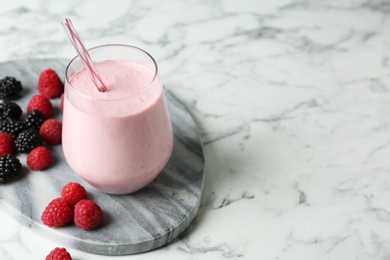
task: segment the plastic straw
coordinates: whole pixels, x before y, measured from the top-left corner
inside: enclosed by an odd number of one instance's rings
[[[69,38],[80,58],[87,70],[89,75],[99,91],[103,92],[107,91],[107,89],[100,77],[88,52],[76,31],[72,24],[71,20],[69,18],[65,18],[61,23],[63,26]]]

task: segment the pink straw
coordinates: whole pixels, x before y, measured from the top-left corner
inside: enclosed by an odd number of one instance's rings
[[[102,81],[87,50],[81,40],[79,36],[74,28],[70,19],[66,18],[65,20],[61,22],[70,40],[79,56],[86,68],[92,80],[100,92],[104,92],[108,90]]]

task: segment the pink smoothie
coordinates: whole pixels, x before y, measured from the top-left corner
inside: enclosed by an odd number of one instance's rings
[[[63,134],[62,138],[64,155],[71,168],[84,179],[97,188],[107,193],[114,194],[124,194],[134,192],[145,186],[153,180],[165,166],[171,154],[173,145],[173,138],[172,129],[161,84],[152,71],[143,65],[128,61],[104,61],[95,64],[108,90],[102,93],[94,86],[85,69],[78,71],[71,77],[70,82],[73,88],[66,86],[64,101],[63,126]]]

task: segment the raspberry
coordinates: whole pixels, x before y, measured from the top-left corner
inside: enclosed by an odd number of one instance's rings
[[[46,169],[51,165],[52,161],[52,157],[50,152],[46,147],[42,146],[37,146],[39,147],[34,148],[28,155],[26,160],[27,164],[32,170],[41,171]]]
[[[13,99],[17,98],[18,95],[21,90],[23,89],[21,83],[13,77],[10,77],[8,76],[0,80],[0,99]]]
[[[56,198],[49,203],[43,212],[41,218],[42,222],[47,226],[52,227],[58,227],[63,226],[67,224],[72,221],[73,217],[73,211],[72,209],[63,198]]]
[[[21,164],[18,158],[14,157],[9,154],[8,155],[1,157],[0,158],[0,183],[4,183],[8,181],[20,173],[21,169]]]
[[[42,71],[39,77],[38,84],[38,91],[44,96],[50,99],[58,97],[62,96],[61,95],[64,91],[64,86],[60,79],[55,71],[49,68],[49,69]]]
[[[56,247],[46,256],[45,260],[72,260],[71,255],[69,254],[65,248],[60,248]]]
[[[27,112],[28,114],[32,112],[32,111],[36,109],[40,111],[44,114],[46,118],[50,118],[52,114],[53,108],[53,107],[49,99],[42,95],[37,94],[39,95],[34,95],[30,100],[27,107]]]
[[[33,128],[31,128],[20,133],[16,139],[15,144],[18,151],[22,153],[28,153],[33,149],[36,147],[41,146],[43,145],[43,141],[37,130]]]
[[[23,122],[25,129],[34,128],[38,130],[40,129],[40,127],[46,119],[46,117],[40,110],[36,109],[34,110],[33,110],[28,114],[27,115]]]
[[[74,207],[76,203],[82,200],[87,198],[87,193],[85,189],[81,184],[74,182],[70,182],[63,187],[61,193],[61,197],[72,207]]]
[[[14,137],[16,138],[20,132],[21,133],[24,129],[25,131],[24,125],[19,122],[14,120],[10,118],[3,119],[5,120],[0,119],[0,131],[4,132],[5,133],[10,134]]]
[[[89,230],[95,228],[100,225],[100,224],[102,220],[102,211],[99,205],[94,202],[93,201],[84,199],[84,200],[79,201],[75,206],[74,211],[74,223],[80,228],[84,230]]]
[[[7,102],[3,103],[0,103],[0,118],[3,119],[9,118],[14,120],[18,120],[21,116],[22,114],[22,110],[19,105],[13,102]]]
[[[40,134],[43,139],[47,144],[52,145],[60,144],[61,143],[62,133],[62,123],[54,119],[49,119],[44,122],[40,128]]]
[[[0,133],[0,156],[2,156],[13,153],[13,152],[15,149],[15,140],[13,136],[12,135],[1,132]]]

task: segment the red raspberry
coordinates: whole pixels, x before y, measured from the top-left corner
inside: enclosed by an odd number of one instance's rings
[[[60,144],[61,143],[62,133],[62,123],[54,119],[48,119],[41,125],[40,130],[40,134],[42,138],[47,144],[52,145]]]
[[[57,73],[53,70],[49,68],[41,72],[38,82],[38,91],[44,96],[50,99],[58,97],[62,96],[61,95],[64,91],[64,86],[59,77]]]
[[[39,146],[35,148],[28,154],[26,161],[28,166],[33,170],[40,171],[47,169],[51,164],[52,162],[52,157],[50,152],[46,147],[42,146]]]
[[[60,198],[56,198],[50,202],[46,208],[43,212],[41,218],[42,222],[47,226],[52,227],[59,227],[65,225],[73,220],[73,211],[72,209],[64,199]]]
[[[74,182],[70,182],[63,187],[61,193],[61,197],[73,208],[77,202],[78,202],[83,199],[87,199],[87,193],[84,187],[78,183]]]
[[[65,248],[59,248],[57,247],[51,251],[49,255],[46,256],[45,260],[72,260],[71,256],[67,251]]]
[[[9,154],[13,153],[13,152],[15,149],[15,140],[13,136],[12,135],[1,132],[0,133],[0,157]]]
[[[103,214],[101,209],[99,205],[94,202],[93,201],[84,199],[84,200],[79,201],[75,206],[74,211],[74,223],[80,228],[84,230],[89,230],[97,227],[101,223]]]
[[[28,114],[34,110],[37,109],[41,111],[46,117],[46,118],[50,118],[52,114],[53,108],[53,107],[49,99],[43,95],[37,94],[38,95],[34,95],[30,100],[27,107],[27,114]]]

